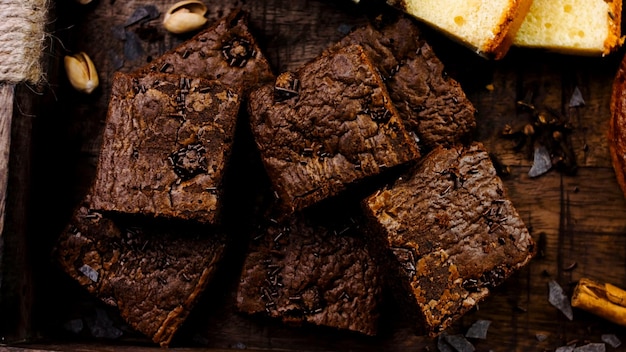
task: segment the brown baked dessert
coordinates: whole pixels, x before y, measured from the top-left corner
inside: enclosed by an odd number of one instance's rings
[[[59,238],[55,250],[55,257],[62,269],[86,289],[104,302],[119,309],[121,316],[135,329],[162,346],[167,346],[212,278],[225,249],[225,241],[222,237],[208,233],[202,228],[181,228],[179,224],[173,229],[161,224],[150,225],[133,221],[112,220],[105,215],[91,210],[88,198],[74,213],[69,225]]]
[[[371,220],[374,248],[380,248],[379,255],[396,276],[392,283],[406,309],[422,319],[429,335],[435,335],[446,329],[450,324],[488,296],[491,289],[500,284],[515,271],[528,263],[534,253],[534,243],[522,220],[506,195],[502,182],[498,177],[488,154],[480,143],[475,143],[468,147],[459,146],[450,148],[438,147],[421,160],[418,166],[405,178],[398,180],[393,186],[379,191],[365,200],[364,209]]]
[[[252,130],[264,164],[278,196],[287,212],[301,209],[340,192],[350,185],[370,176],[378,174],[385,168],[395,166],[418,158],[420,154],[415,140],[405,130],[396,109],[393,105],[380,76],[361,46],[351,45],[321,56],[293,73],[288,72],[280,75],[274,85],[266,85],[251,93],[248,107],[251,118]]]
[[[381,280],[376,264],[366,248],[364,238],[355,220],[348,220],[343,223],[329,224],[299,215],[295,215],[281,223],[271,224],[262,229],[252,243],[243,268],[237,295],[237,307],[243,312],[251,314],[263,314],[293,324],[307,323],[354,331],[373,336],[377,329],[382,287]]]
[[[274,77],[268,62],[262,53],[248,27],[248,13],[239,9],[234,11],[213,26],[199,33],[189,40],[172,50],[157,58],[138,71],[137,75],[144,75],[151,72],[174,73],[190,77],[200,77],[217,79],[227,86],[243,86],[244,93],[264,82],[272,81]]]
[[[240,103],[240,92],[236,86],[226,86],[217,81],[170,74],[157,73],[140,76],[117,73],[114,78],[102,149],[100,155],[93,193],[93,206],[100,210],[176,218],[215,224],[221,203],[222,178],[230,155]]]
[[[609,128],[609,142],[610,152],[614,169],[616,174],[617,180],[624,194],[626,195],[626,57],[622,60],[613,83],[611,102],[611,116]]]
[[[352,44],[361,44],[366,52],[380,72],[395,106],[398,110],[407,130],[416,133],[423,145],[428,148],[432,148],[439,144],[452,145],[468,138],[475,127],[475,108],[467,98],[459,83],[445,74],[443,63],[438,59],[430,45],[423,39],[420,31],[413,21],[405,17],[400,17],[396,20],[384,19],[382,23],[376,27],[371,24],[353,31],[329,50],[334,50]]]

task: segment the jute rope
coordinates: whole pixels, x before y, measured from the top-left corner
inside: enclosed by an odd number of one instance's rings
[[[11,124],[13,116],[13,103],[15,85],[22,82],[38,83],[42,78],[41,57],[45,40],[45,27],[47,18],[48,0],[0,0],[0,244],[4,241],[2,236],[5,219],[5,209],[7,190],[9,156],[11,137]],[[2,250],[0,246],[0,258],[2,258]]]
[[[41,56],[45,39],[45,30],[48,0],[0,0],[0,82],[9,83],[16,83],[26,81],[37,84],[42,77]]]

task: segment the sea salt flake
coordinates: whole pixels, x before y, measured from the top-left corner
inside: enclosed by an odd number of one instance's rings
[[[445,335],[444,338],[447,343],[457,352],[475,352],[475,347],[462,335]]]
[[[556,348],[555,352],[573,352],[575,348],[575,345],[569,345],[565,346],[561,346],[557,348]]]
[[[578,87],[576,87],[570,99],[569,106],[570,107],[577,107],[584,106],[585,102],[582,96],[582,94]]]
[[[446,334],[444,333],[438,337],[437,346],[438,351],[441,352],[455,352],[455,349],[447,342],[445,338]]]
[[[157,8],[153,5],[142,6],[137,8],[124,24],[125,28],[139,22],[145,21],[149,21],[157,18],[161,15]]]
[[[609,345],[614,348],[616,348],[620,347],[622,343],[621,341],[616,335],[612,334],[604,334],[601,336],[601,340],[605,343]]]
[[[589,343],[589,344],[578,347],[577,347],[572,351],[575,352],[605,352],[606,350],[606,345],[603,343]]]
[[[140,40],[136,34],[131,31],[126,31],[126,39],[124,42],[124,57],[129,60],[132,61],[143,57],[145,51],[144,50]]]
[[[550,154],[547,148],[543,146],[540,146],[535,149],[534,154],[534,158],[532,167],[528,173],[529,177],[537,177],[544,174],[549,171],[552,167],[552,163],[551,159]]]
[[[86,276],[92,281],[94,282],[98,282],[99,276],[98,272],[87,264],[85,264],[79,268],[79,271]]]
[[[573,313],[569,298],[565,294],[561,286],[555,281],[551,280],[549,283],[549,302],[555,307],[561,311],[569,320],[573,320]]]
[[[477,320],[477,321],[473,323],[471,327],[468,330],[465,336],[465,337],[469,338],[482,339],[486,339],[488,330],[490,326],[491,322],[492,321],[486,320]]]

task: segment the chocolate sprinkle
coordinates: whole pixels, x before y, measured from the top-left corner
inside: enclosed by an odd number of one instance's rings
[[[194,177],[199,174],[205,173],[208,171],[207,167],[206,156],[205,158],[206,150],[201,144],[193,144],[182,148],[170,156],[170,159],[173,164],[174,171],[181,179],[186,180]]]

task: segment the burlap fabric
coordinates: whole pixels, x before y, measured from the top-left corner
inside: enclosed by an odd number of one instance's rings
[[[42,78],[41,56],[46,37],[45,30],[48,0],[0,0],[0,83],[15,83],[26,81],[36,83]]]

